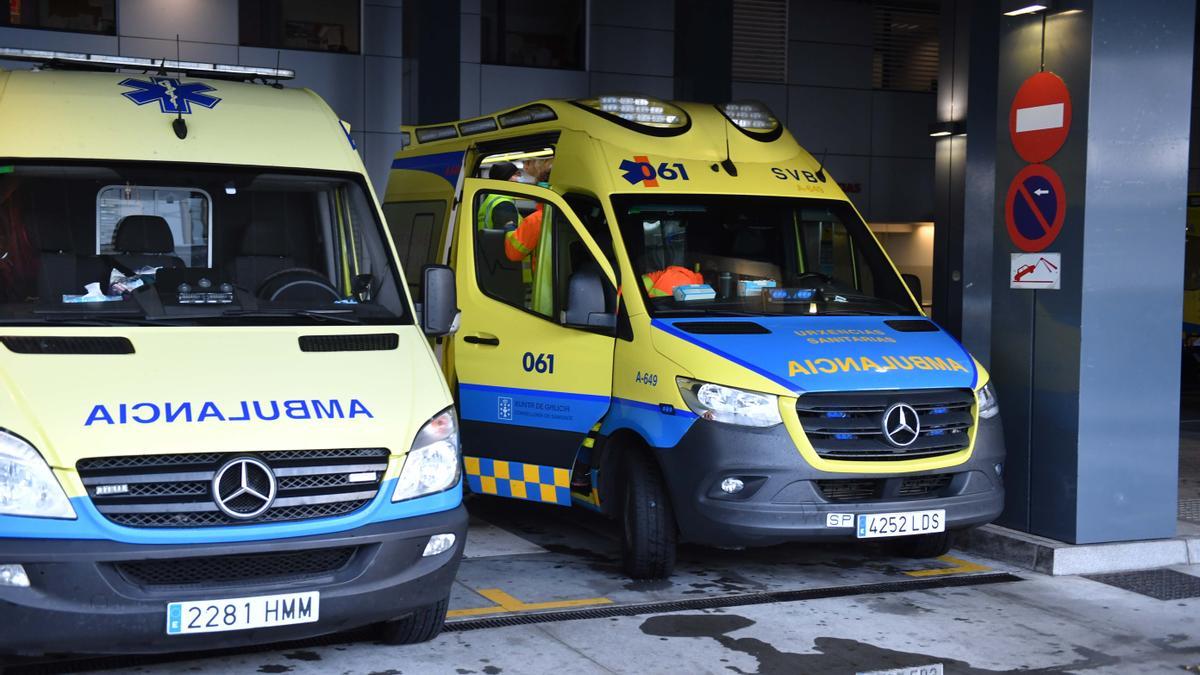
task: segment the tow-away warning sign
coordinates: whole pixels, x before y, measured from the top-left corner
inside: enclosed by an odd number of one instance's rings
[[[1011,257],[1010,280],[1010,288],[1017,289],[1042,289],[1059,290],[1061,287],[1060,278],[1061,253],[1012,253]]]

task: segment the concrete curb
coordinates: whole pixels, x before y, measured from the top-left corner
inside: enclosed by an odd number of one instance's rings
[[[994,525],[989,525],[959,534],[955,542],[956,548],[1045,574],[1059,576],[1107,573],[1156,568],[1200,562],[1200,537],[1189,535],[1168,539],[1115,543],[1074,545]]]

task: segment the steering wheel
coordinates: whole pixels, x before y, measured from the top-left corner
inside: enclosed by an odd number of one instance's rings
[[[325,276],[313,269],[297,267],[281,270],[270,275],[261,283],[256,293],[258,297],[273,302],[310,302],[320,304],[330,304],[343,298],[339,292]]]

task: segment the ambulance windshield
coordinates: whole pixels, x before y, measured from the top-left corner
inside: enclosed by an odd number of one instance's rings
[[[865,225],[845,202],[747,196],[664,195],[656,198],[617,196],[612,197],[627,249],[653,315],[825,314],[913,315],[918,313],[903,284]]]
[[[212,324],[411,323],[395,267],[378,219],[359,176],[155,163],[0,164],[0,324]]]

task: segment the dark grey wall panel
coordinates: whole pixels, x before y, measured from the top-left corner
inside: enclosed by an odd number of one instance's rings
[[[811,42],[791,40],[788,45],[788,84],[845,88],[870,89],[872,73],[872,47],[866,46]]]
[[[826,148],[830,153],[867,155],[871,153],[870,140],[871,90],[864,90],[789,86],[787,127],[801,144],[814,154],[819,154]]]
[[[871,134],[871,151],[873,155],[933,159],[934,141],[929,135],[929,125],[935,117],[936,95],[921,92],[885,91],[872,91]]]
[[[863,0],[790,0],[789,11],[789,38],[793,40],[862,45],[870,46],[872,42],[871,23],[871,4]]]

